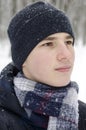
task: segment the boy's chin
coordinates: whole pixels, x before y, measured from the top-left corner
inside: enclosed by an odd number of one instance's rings
[[[64,87],[70,83],[70,81],[66,81],[68,82],[63,82],[59,83],[61,82],[57,83],[53,83],[47,84],[53,87]]]

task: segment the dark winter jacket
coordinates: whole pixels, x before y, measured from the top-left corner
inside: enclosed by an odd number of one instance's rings
[[[46,130],[42,128],[39,128],[33,124],[32,124],[31,120],[30,122],[25,111],[20,105],[16,96],[15,93],[13,86],[13,78],[18,72],[18,70],[11,64],[10,64],[1,72],[0,79],[0,130]],[[79,102],[79,130],[86,130],[86,104],[80,101]]]

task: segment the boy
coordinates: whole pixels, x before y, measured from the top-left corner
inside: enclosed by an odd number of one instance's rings
[[[82,130],[86,129],[86,105],[80,101],[78,101],[78,85],[74,82],[71,81],[71,75],[74,63],[74,34],[69,20],[67,16],[61,11],[57,9],[48,3],[42,2],[40,1],[28,6],[27,6],[15,15],[11,21],[8,29],[8,33],[11,44],[11,48],[12,56],[13,63],[9,64],[1,73],[0,80],[0,110],[1,108],[0,115],[0,129],[3,130],[13,130],[11,129],[18,130]]]

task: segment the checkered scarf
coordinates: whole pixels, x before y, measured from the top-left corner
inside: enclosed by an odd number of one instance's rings
[[[78,93],[78,87],[76,83],[74,82],[70,82],[67,86],[61,87],[54,87],[44,84],[35,82],[27,79],[21,73],[17,73],[19,74],[14,78],[14,86],[15,91],[20,103],[21,107],[23,107],[27,113],[29,120],[36,126],[45,128],[47,130],[78,130]]]

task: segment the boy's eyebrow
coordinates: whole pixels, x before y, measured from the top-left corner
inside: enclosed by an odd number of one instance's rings
[[[74,38],[70,35],[68,35],[67,34],[66,39],[72,39]]]
[[[55,37],[51,36],[48,37],[43,40],[52,40],[57,39]]]
[[[53,40],[57,39],[57,37],[51,36],[48,37],[43,40]],[[69,39],[73,39],[73,37],[69,34],[64,38]]]

